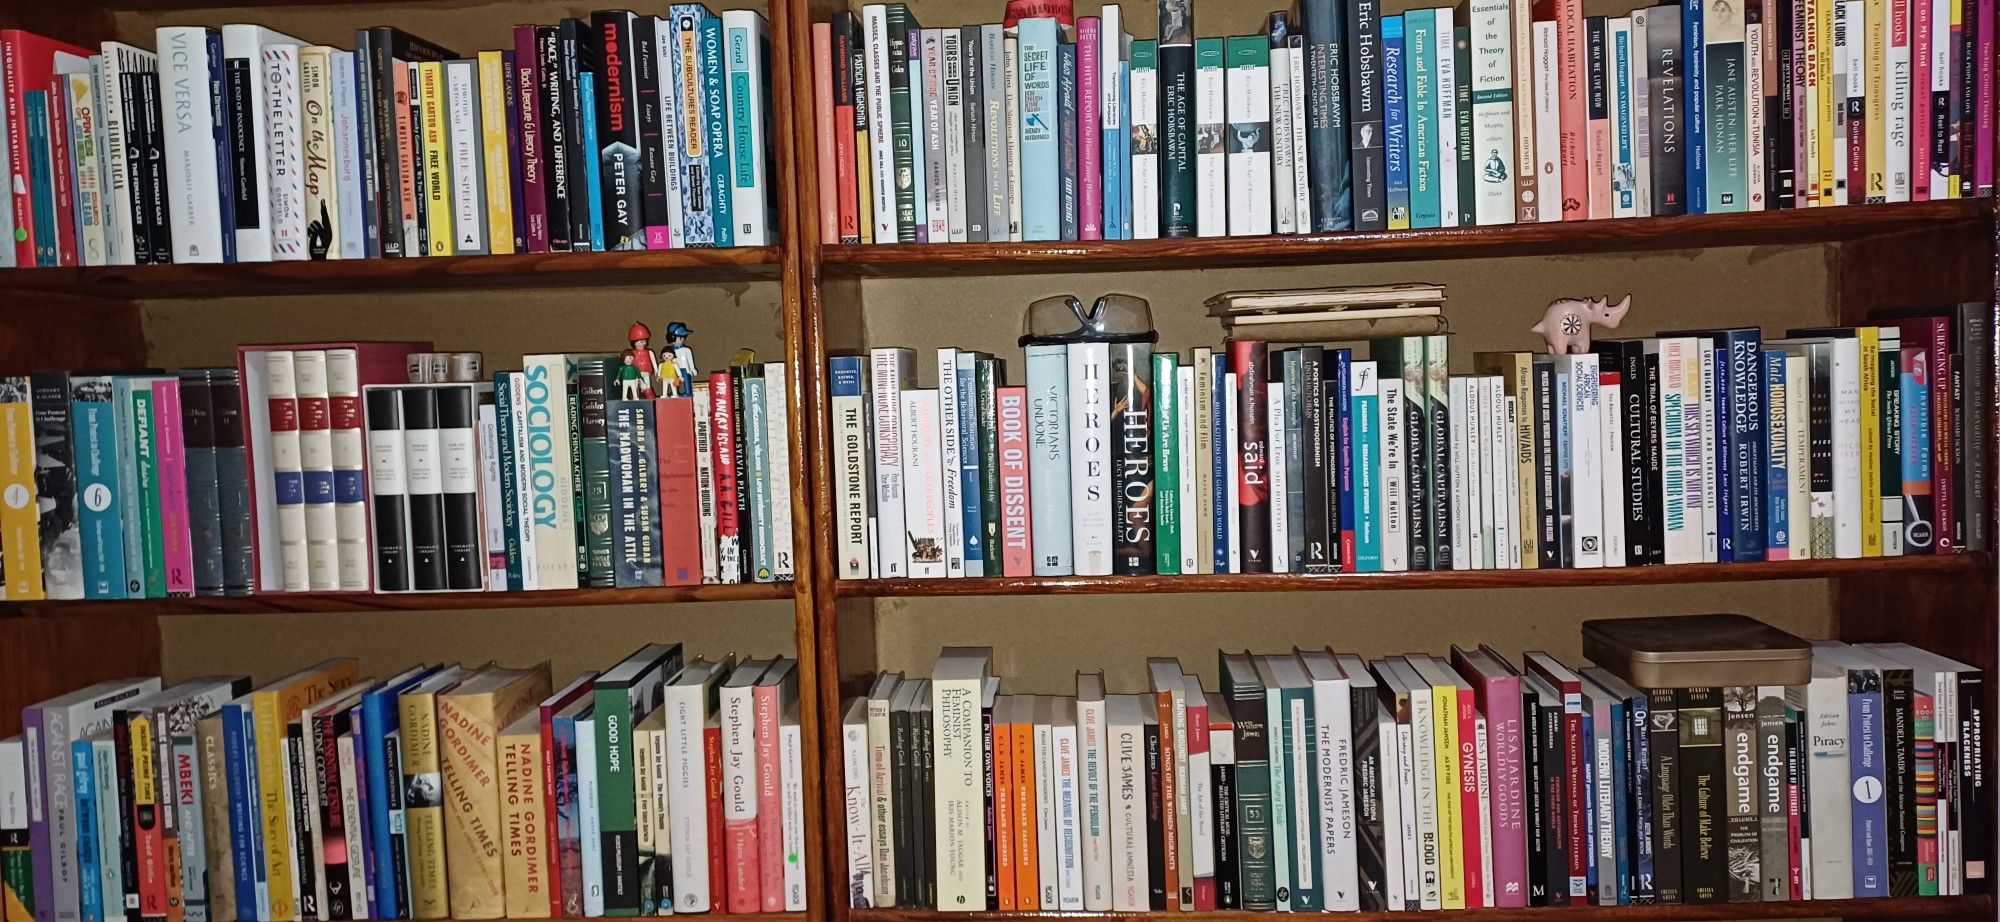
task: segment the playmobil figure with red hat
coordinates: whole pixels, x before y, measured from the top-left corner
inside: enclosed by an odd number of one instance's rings
[[[629,348],[622,354],[623,366],[632,369],[635,374],[626,375],[621,368],[619,375],[620,399],[651,399],[655,397],[654,382],[658,372],[658,365],[654,354],[648,345],[652,335],[648,326],[642,322],[634,322],[628,332]]]
[[[683,322],[671,322],[668,327],[661,358],[666,367],[661,370],[661,389],[664,396],[683,397],[692,396],[692,387],[696,373],[695,359],[691,348],[686,343],[692,331]]]

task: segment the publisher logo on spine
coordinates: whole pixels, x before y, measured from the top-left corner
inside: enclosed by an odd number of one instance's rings
[[[105,484],[92,484],[84,490],[84,501],[86,508],[93,512],[105,512],[111,503],[112,495],[111,490]],[[9,503],[13,502],[10,495]]]

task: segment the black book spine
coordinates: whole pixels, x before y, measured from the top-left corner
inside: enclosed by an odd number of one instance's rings
[[[1535,430],[1536,497],[1539,561],[1538,568],[1551,569],[1561,567],[1563,546],[1560,509],[1561,486],[1557,478],[1557,447],[1555,370],[1553,361],[1538,358],[1532,365],[1532,378]]]
[[[926,696],[914,715],[917,734],[915,764],[918,772],[917,787],[921,807],[913,840],[918,851],[917,866],[921,888],[921,905],[928,909],[937,909],[936,886],[937,874],[935,840],[936,831],[934,774],[935,762],[933,712]]]
[[[1761,861],[1756,770],[1757,734],[1755,686],[1725,686],[1723,690],[1723,731],[1722,748],[1724,768],[1721,785],[1724,808],[1723,828],[1726,845],[1726,893],[1729,902],[1758,902],[1761,895]]]
[[[1890,897],[1917,895],[1917,858],[1914,689],[1912,671],[1907,668],[1891,668],[1886,666],[1882,669],[1884,734],[1884,796],[1887,807],[1888,883]]]
[[[659,520],[658,461],[655,446],[656,423],[653,402],[620,400],[607,403],[607,434],[615,566],[614,583],[617,588],[661,586],[664,575],[657,525]]]
[[[448,588],[445,548],[445,513],[440,478],[440,435],[438,431],[438,401],[436,389],[427,387],[401,388],[402,424],[405,447],[406,485],[405,499],[409,526],[408,555],[412,588],[418,590],[442,590]]]
[[[1190,237],[1196,234],[1197,199],[1194,166],[1194,31],[1191,0],[1163,0],[1158,6],[1159,21],[1157,59],[1161,143],[1160,180],[1160,235],[1164,237]]]
[[[1806,716],[1800,709],[1786,705],[1784,709],[1786,810],[1788,815],[1787,845],[1788,855],[1797,853],[1804,868],[1795,864],[1788,867],[1787,900],[1803,897],[1805,879],[1810,877],[1811,829],[1811,801],[1807,783],[1808,745]]]
[[[119,74],[123,118],[126,129],[126,141],[123,154],[130,183],[130,207],[133,230],[134,264],[145,265],[159,262],[167,253],[155,253],[149,207],[146,197],[150,191],[150,184],[145,181],[151,132],[143,85],[157,82],[157,74],[137,71],[125,71]]]
[[[644,224],[641,217],[642,180],[640,121],[634,109],[638,99],[633,14],[622,10],[600,10],[592,13],[592,35],[599,51],[595,106],[599,149],[588,153],[599,158],[602,206],[606,250],[644,249]]]
[[[1795,56],[1803,52],[1803,48],[1796,48],[1791,40],[1797,10],[1791,0],[1765,0],[1775,8],[1766,18],[1775,20],[1775,28],[1767,32],[1776,49],[1776,74],[1765,79],[1773,94],[1767,94],[1766,107],[1767,131],[1766,150],[1769,175],[1766,184],[1766,204],[1768,208],[1790,208],[1795,206],[1796,155],[1794,129],[1797,113],[1793,104]],[[1918,109],[1924,97],[1923,91],[1919,89],[1913,92],[1912,109]],[[1913,111],[1911,118],[1922,118],[1922,111]],[[1913,176],[1911,182],[1921,182],[1922,178]]]
[[[1977,137],[1976,126],[1977,94],[1971,90],[1978,85],[1978,74],[1982,63],[1977,49],[1976,28],[1969,27],[1962,29],[1957,61],[1959,75],[1953,86],[1966,88],[1960,92],[1955,134],[1957,139],[1951,158],[1951,175],[1956,178],[1961,199],[1975,196],[1974,154]]]
[[[223,193],[233,197],[235,229],[254,229],[259,227],[257,178],[264,168],[258,157],[254,135],[257,125],[252,86],[254,80],[252,62],[249,58],[225,57],[223,96],[229,119],[229,129],[226,141],[233,182]]]
[[[1833,490],[1832,346],[1815,344],[1808,347],[1810,386],[1808,403],[1809,469],[1809,489],[1814,494],[1831,494]],[[1792,524],[1794,536],[1804,527],[1811,542],[1812,557],[1833,557],[1833,540],[1831,523],[1813,522]]]
[[[1648,689],[1647,694],[1649,718],[1649,761],[1647,777],[1651,781],[1655,817],[1652,827],[1653,883],[1659,904],[1676,904],[1682,902],[1682,807],[1680,781],[1681,767],[1677,701],[1672,689]]]
[[[655,16],[641,15],[633,19],[634,70],[639,111],[637,116],[640,138],[641,173],[640,178],[640,223],[644,231],[642,241],[655,229],[669,228],[671,214],[667,196],[666,172],[668,165],[661,100],[666,78],[659,70],[658,54],[661,22]]]
[[[967,242],[989,242],[988,213],[989,193],[984,165],[987,145],[992,143],[986,121],[986,100],[984,90],[981,28],[978,24],[961,27],[960,43],[963,104],[963,150],[966,156],[965,189]],[[836,48],[834,85],[837,110],[843,89],[840,68],[842,57]],[[1098,141],[1097,132],[1091,132],[1090,140]]]
[[[1536,742],[1544,777],[1544,804],[1546,852],[1545,873],[1548,883],[1548,906],[1566,906],[1572,903],[1569,846],[1571,824],[1584,821],[1582,816],[1571,812],[1566,750],[1564,705],[1559,696],[1539,701],[1542,733]]]
[[[1960,547],[1970,551],[1990,550],[1992,524],[1985,510],[1991,509],[1990,456],[1991,420],[1985,412],[1960,412],[1965,418],[1966,443],[1972,449],[1964,460],[1967,507],[1976,513],[1964,517],[1967,529]],[[1960,350],[1970,358],[1965,368],[1963,391],[1976,395],[1985,393],[1992,385],[1995,374],[1994,362],[1990,355],[1992,347],[1992,325],[1990,313],[1983,312],[1984,305],[1977,302],[1960,304],[1956,329]]]
[[[1969,895],[1993,893],[1992,871],[1975,876],[1970,869],[1991,869],[1994,855],[1994,806],[1991,786],[1986,783],[1982,761],[1986,752],[1983,732],[1985,704],[1982,673],[1972,670],[1958,673],[1958,748],[1961,754],[1956,782],[1957,800],[1955,815],[1961,817],[1963,850],[1959,862],[1967,870],[1964,876],[1964,892]]]
[[[217,368],[211,374],[212,402],[215,416],[217,485],[222,527],[224,578],[224,595],[241,596],[250,594],[253,577],[253,560],[247,462],[243,439],[241,391],[239,372],[234,368]]]
[[[1325,448],[1328,464],[1326,479],[1326,554],[1330,572],[1339,572],[1343,565],[1341,522],[1341,501],[1340,478],[1348,466],[1348,457],[1341,449],[1340,386],[1334,378],[1338,373],[1338,367],[1330,356],[1321,369],[1323,376],[1321,398]]]
[[[197,596],[219,596],[224,591],[222,525],[215,464],[215,420],[209,370],[187,369],[179,373],[185,451],[190,543],[193,554],[193,578]]]
[[[1757,748],[1757,806],[1761,855],[1760,862],[1760,896],[1766,902],[1783,902],[1790,899],[1790,841],[1791,825],[1788,807],[1787,754],[1787,727],[1782,687],[1776,693],[1758,697],[1756,714]],[[1911,803],[1912,827],[1914,832],[1914,798]],[[1912,887],[1915,882],[1912,865]]]
[[[571,242],[570,189],[573,163],[570,158],[571,140],[575,133],[569,119],[570,108],[563,90],[564,85],[562,45],[559,28],[539,25],[535,32],[538,83],[536,104],[541,107],[544,138],[544,180],[550,252],[569,251]]]
[[[1654,7],[1648,11],[1648,86],[1651,135],[1652,214],[1656,216],[1682,215],[1687,211],[1685,184],[1686,133],[1684,99],[1683,43],[1680,7],[1669,4]]]
[[[439,454],[438,458],[444,520],[446,585],[452,590],[469,591],[484,589],[487,566],[481,550],[480,493],[476,399],[471,386],[437,388]]]
[[[338,741],[341,725],[352,726],[346,710],[338,712],[320,712],[313,718],[318,727],[308,758],[318,792],[310,807],[316,813],[321,842],[342,841],[345,837],[344,823],[345,815],[341,799]],[[345,849],[329,850],[322,847],[319,851],[325,866],[327,896],[324,911],[331,922],[346,922],[355,916],[349,890],[348,855]]]
[[[1347,74],[1347,43],[1344,36],[1348,23],[1339,0],[1303,0],[1298,7],[1304,22],[1294,32],[1303,33],[1306,99],[1304,107],[1306,117],[1305,136],[1311,191],[1310,228],[1318,233],[1354,229],[1354,219],[1347,95],[1344,85]]]
[[[574,521],[579,524],[575,537],[574,552],[579,586],[587,585],[591,574],[592,560],[589,552],[587,484],[584,446],[589,443],[584,441],[582,418],[583,388],[580,384],[580,362],[570,361],[567,367],[567,406],[572,484],[572,506]]]
[[[1114,508],[1116,528],[1113,552],[1114,572],[1123,575],[1149,575],[1155,572],[1156,525],[1154,520],[1153,413],[1155,402],[1151,377],[1152,347],[1145,343],[1119,343],[1110,346],[1110,380],[1115,448],[1115,485]]]
[[[912,894],[914,874],[912,867],[913,849],[910,834],[912,828],[913,800],[915,778],[911,768],[912,748],[910,722],[912,714],[905,708],[898,708],[891,711],[891,792],[895,816],[892,832],[895,867],[896,903],[899,908],[916,908]]]
[[[124,892],[119,895],[123,905],[123,917],[129,922],[140,922],[139,907],[137,837],[135,827],[137,809],[128,805],[134,805],[132,753],[129,729],[129,712],[114,711],[112,733],[118,781],[117,794],[120,801],[118,839]],[[106,919],[117,918],[108,903],[110,894],[106,894]]]
[[[124,75],[126,99],[132,108],[128,113],[128,126],[137,126],[138,142],[128,140],[127,152],[128,162],[136,158],[132,173],[134,206],[138,211],[135,221],[135,240],[143,233],[144,245],[150,252],[149,262],[153,264],[171,263],[173,250],[169,226],[164,155],[164,140],[157,73],[136,72]]]
[[[1682,764],[1681,808],[1682,826],[1682,863],[1684,902],[1699,904],[1728,902],[1729,871],[1725,838],[1722,693],[1718,687],[1697,687],[1678,690],[1677,701],[1680,753]]]
[[[594,193],[584,181],[586,158],[597,156],[597,152],[586,149],[581,128],[583,105],[595,105],[594,100],[582,98],[580,73],[597,73],[595,43],[588,27],[578,19],[563,19],[558,26],[560,87],[567,123],[566,142],[568,162],[574,172],[570,178],[570,235],[571,251],[582,252],[591,250],[592,233],[587,196]]]
[[[1239,508],[1241,515],[1242,562],[1245,573],[1271,573],[1272,539],[1269,518],[1269,481],[1267,380],[1269,375],[1268,349],[1264,342],[1236,341],[1230,344],[1230,368],[1236,373],[1239,429]]]
[[[1059,127],[1057,131],[1060,178],[1059,188],[1060,240],[1079,241],[1079,178],[1078,133],[1072,126],[1077,125],[1077,49],[1073,42],[1062,41],[1058,43],[1056,70]]]
[[[291,784],[291,802],[285,806],[290,812],[294,830],[310,830],[317,806],[309,796],[308,775],[314,756],[309,752],[302,722],[295,720],[287,726],[287,738],[281,743],[285,748]],[[316,918],[319,912],[318,883],[323,867],[316,867],[315,858],[324,858],[314,853],[314,836],[294,834],[294,851],[297,861],[298,912],[305,918]]]
[[[981,736],[983,765],[984,843],[986,878],[986,910],[992,912],[999,910],[998,835],[996,792],[996,771],[994,741],[995,727],[992,705],[982,708]]]
[[[71,436],[69,373],[61,371],[34,372],[30,378],[32,429],[36,451],[35,481],[39,506],[38,529],[45,591],[50,598],[83,599],[83,579],[81,569],[81,539],[76,496],[76,474]]]
[[[420,75],[415,62],[399,62],[398,66],[407,71],[408,98],[402,102],[409,114],[411,159],[403,167],[406,174],[406,181],[413,190],[414,224],[405,230],[406,249],[413,255],[422,256],[431,254],[430,223],[428,219],[429,197],[425,171],[426,153],[423,108]],[[448,158],[448,150],[440,155]]]
[[[1241,896],[1237,858],[1238,834],[1235,811],[1236,795],[1236,765],[1231,763],[1212,765],[1215,830],[1215,865],[1218,910],[1241,909]]]
[[[1965,373],[1965,356],[1962,351],[1953,353],[1949,358],[1950,434],[1953,465],[1950,475],[1952,479],[1953,535],[1953,547],[1961,552],[1967,549],[1966,536],[1968,513],[1967,499],[1970,492],[1967,474],[1967,419],[1973,408],[1966,402]]]
[[[1143,756],[1147,799],[1146,814],[1147,836],[1148,888],[1149,907],[1155,912],[1166,911],[1167,886],[1164,859],[1166,849],[1175,846],[1163,840],[1164,820],[1164,809],[1172,809],[1162,803],[1162,771],[1160,747],[1160,730],[1157,723],[1148,720],[1143,727]]]
[[[1472,67],[1470,26],[1460,24],[1453,29],[1456,74],[1454,82],[1456,99],[1455,126],[1440,126],[1442,130],[1455,130],[1457,138],[1458,209],[1461,226],[1474,226],[1477,222],[1477,206],[1478,184],[1475,178],[1475,169],[1472,118]],[[1444,169],[1453,169],[1448,163]]]
[[[915,242],[917,238],[915,168],[915,144],[921,142],[913,130],[922,121],[912,110],[913,104],[909,84],[909,47],[913,34],[920,40],[918,28],[905,4],[895,3],[886,10],[887,54],[890,104],[893,126],[878,126],[877,130],[888,129],[893,139],[894,192],[896,212],[897,241],[876,241],[881,242]]]
[[[373,124],[374,145],[369,149],[371,169],[367,171],[373,191],[373,223],[376,227],[380,255],[387,257],[404,256],[403,227],[400,210],[402,174],[398,146],[395,82],[395,67],[399,65],[390,55],[387,26],[365,29],[369,39],[366,58],[356,62],[367,70],[368,96],[371,106],[368,114]]]
[[[1644,564],[1664,564],[1664,520],[1663,516],[1664,474],[1660,425],[1660,402],[1661,388],[1658,352],[1643,353],[1642,374],[1644,402],[1643,430],[1645,479],[1642,493],[1647,523],[1647,554]]]
[[[1375,695],[1356,692],[1350,696],[1352,752],[1358,857],[1357,897],[1361,911],[1387,910],[1387,848],[1400,846],[1399,834],[1387,830],[1382,798],[1389,785],[1384,773],[1394,767],[1383,765],[1381,755],[1380,705]]]
[[[1386,185],[1381,67],[1380,0],[1349,0],[1347,75],[1348,126],[1351,139],[1351,177],[1353,225],[1355,230],[1381,230],[1386,228]]]
[[[599,588],[613,587],[616,583],[614,560],[616,543],[613,536],[612,488],[613,466],[609,461],[607,397],[609,362],[603,359],[587,359],[576,363],[575,391],[578,403],[579,443],[583,477],[580,482],[585,514],[578,521],[584,523],[583,541],[586,549],[586,585]]]
[[[1328,499],[1332,459],[1328,449],[1323,372],[1324,346],[1310,345],[1302,348],[1301,376],[1304,489],[1304,509],[1299,511],[1304,521],[1304,559],[1296,566],[1300,571],[1311,574],[1334,573],[1331,546],[1334,539],[1329,530]]]
[[[1523,816],[1527,869],[1528,904],[1536,908],[1550,905],[1550,868],[1548,862],[1549,834],[1547,826],[1550,820],[1547,801],[1547,769],[1543,761],[1542,742],[1545,731],[1539,692],[1524,682],[1521,686],[1522,702],[1522,740]]]
[[[409,522],[405,497],[407,490],[407,462],[402,420],[403,415],[400,391],[393,388],[375,388],[367,391],[365,400],[369,455],[377,588],[384,592],[408,591],[411,587],[409,548]]]

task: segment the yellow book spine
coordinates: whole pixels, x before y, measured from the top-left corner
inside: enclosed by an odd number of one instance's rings
[[[452,255],[454,251],[448,129],[448,117],[443,63],[426,61],[417,64],[418,89],[422,119],[421,129],[424,184],[422,192],[427,220],[428,254],[434,256]]]
[[[1820,190],[1818,101],[1823,90],[1819,84],[1818,59],[1823,54],[1816,26],[1816,16],[1821,0],[1804,0],[1803,22],[1800,28],[1805,46],[1796,51],[1803,57],[1802,77],[1804,92],[1802,107],[1795,116],[1803,120],[1804,131],[1803,148],[1796,152],[1798,181],[1804,194],[1799,207],[1818,205]]]
[[[501,738],[502,780],[505,846],[503,856],[506,914],[508,918],[547,918],[550,914],[548,856],[541,792],[544,785],[543,749],[537,723],[531,723],[526,732],[506,734]]]
[[[358,677],[358,660],[341,659],[259,691],[252,696],[252,715],[256,739],[273,741],[257,747],[258,808],[263,830],[264,859],[272,920],[296,919],[298,896],[293,868],[295,835],[292,823],[292,806],[286,794],[291,789],[289,768],[282,752],[288,726],[308,704],[353,684]]]
[[[1887,122],[1886,113],[1889,91],[1887,54],[1888,8],[1887,0],[1867,0],[1865,5],[1866,99],[1865,177],[1866,185],[1861,200],[1868,203],[1886,202],[1886,144]]]
[[[437,748],[443,781],[444,859],[451,914],[456,919],[494,919],[506,915],[501,821],[499,743],[491,695],[464,697],[445,695],[437,699]]]
[[[1817,119],[1819,127],[1818,158],[1819,164],[1820,204],[1827,206],[1846,203],[1837,200],[1838,186],[1835,177],[1836,170],[1842,169],[1842,158],[1835,153],[1836,132],[1835,107],[1846,103],[1843,98],[1836,104],[1836,98],[1844,96],[1845,88],[1835,85],[1833,66],[1834,45],[1833,36],[1834,8],[1841,0],[1818,0],[1814,25],[1818,33],[1817,83],[1820,88]]]
[[[1440,849],[1440,904],[1443,909],[1464,909],[1466,905],[1464,889],[1462,820],[1459,766],[1459,726],[1455,687],[1432,686],[1433,726],[1436,730],[1435,763]]]
[[[515,254],[514,219],[512,201],[511,147],[508,140],[506,91],[508,83],[502,53],[498,51],[481,51],[477,57],[489,246],[491,254]]]
[[[404,783],[406,792],[406,834],[413,919],[438,919],[450,916],[445,867],[444,825],[442,811],[442,775],[438,749],[437,699],[434,694],[404,694],[399,701],[401,724]]]
[[[1863,557],[1882,557],[1883,549],[1881,514],[1882,498],[1881,467],[1880,338],[1878,328],[1871,326],[1857,327],[1861,359],[1859,372],[1860,394],[1860,469],[1863,514],[1862,519]]]
[[[859,239],[862,244],[873,244],[873,210],[872,161],[869,129],[857,130],[855,147],[857,204]],[[988,143],[994,143],[994,139],[989,136]]]
[[[4,554],[4,583],[0,583],[0,598],[15,600],[35,600],[44,598],[40,549],[37,494],[31,406],[28,400],[30,383],[27,377],[0,378],[0,554]]]

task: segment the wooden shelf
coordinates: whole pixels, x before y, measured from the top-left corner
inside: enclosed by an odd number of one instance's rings
[[[1778,918],[1845,918],[1992,917],[1994,902],[1990,895],[1788,902],[1602,907],[1587,906],[1443,911],[1336,913],[1329,917],[1344,920],[1482,920],[1486,922],[1558,922],[1565,919],[1617,920],[1724,920]],[[1033,919],[1085,919],[1184,920],[1188,922],[1241,922],[1284,917],[1279,913],[1240,911],[1157,913],[1010,912],[965,913],[896,909],[849,909],[846,918],[855,922],[1000,922]]]
[[[1724,246],[1817,244],[1958,225],[1972,228],[1992,219],[1993,200],[1982,198],[1709,215],[1242,238],[1184,238],[1132,241],[838,245],[821,247],[827,273],[883,277],[971,276],[1045,272],[1139,271],[1662,250]]]
[[[1699,564],[1600,569],[1484,570],[1318,575],[1290,574],[1215,574],[1163,576],[1119,576],[840,580],[835,583],[837,595],[848,597],[990,596],[1066,594],[1420,590],[1517,588],[1554,588],[1807,579],[1876,574],[1971,573],[1991,570],[1994,564],[1990,554],[1978,553],[1957,555],[1785,561],[1732,564]]]
[[[788,600],[794,597],[794,583],[788,582],[724,584],[628,589],[594,588],[517,592],[372,593],[281,593],[234,597],[197,597],[137,600],[0,602],[0,617],[11,615],[34,617],[81,617],[119,614],[174,615],[466,610],[625,605],[651,605],[702,602]]]
[[[75,295],[136,300],[234,297],[305,293],[336,294],[402,290],[421,291],[560,286],[565,288],[677,284],[778,279],[783,256],[777,247],[751,247],[418,258],[67,268],[0,269],[0,293],[27,297],[21,307],[34,306],[33,295]]]

